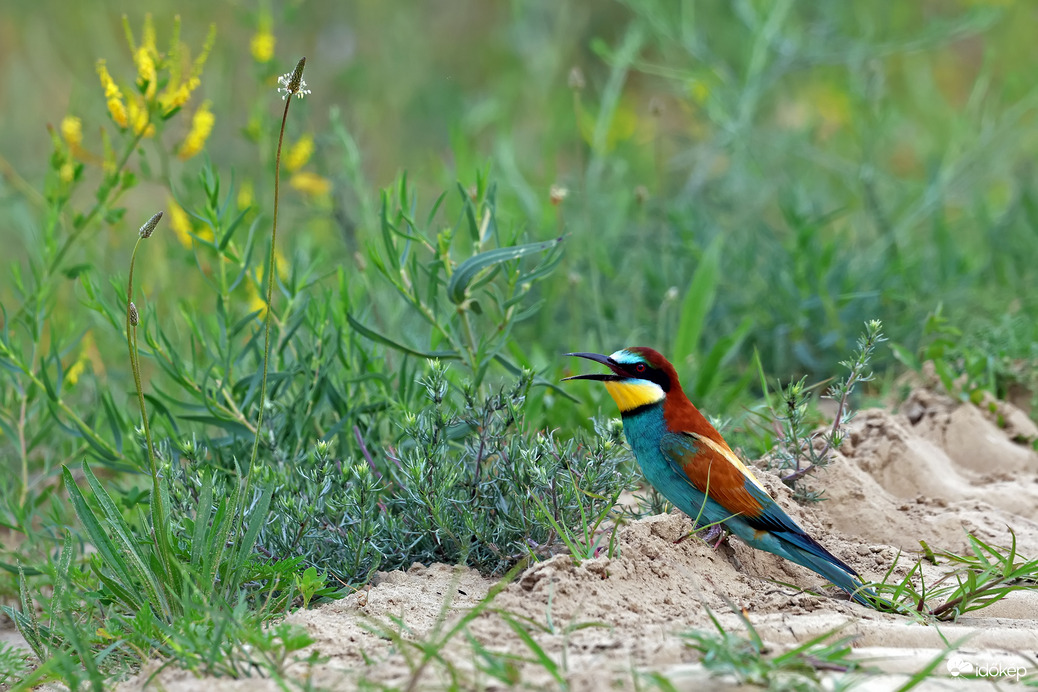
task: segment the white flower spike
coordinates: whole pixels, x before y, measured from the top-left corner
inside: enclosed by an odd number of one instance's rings
[[[294,70],[279,77],[278,80],[279,85],[278,92],[283,94],[283,100],[287,99],[291,94],[301,98],[311,93],[302,77],[303,70],[306,58],[301,58]]]

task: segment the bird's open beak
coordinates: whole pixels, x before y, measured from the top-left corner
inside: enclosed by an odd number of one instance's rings
[[[579,379],[601,381],[613,381],[621,379],[626,376],[615,361],[608,356],[592,353],[582,352],[566,353],[565,355],[580,357],[600,363],[606,366],[612,370],[613,374],[600,374],[602,373],[579,375],[563,378],[563,381]]]

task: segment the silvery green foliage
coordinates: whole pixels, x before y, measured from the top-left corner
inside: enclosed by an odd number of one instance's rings
[[[617,426],[597,425],[595,435],[585,440],[559,440],[552,431],[525,430],[523,409],[533,378],[524,375],[516,384],[482,396],[471,386],[450,385],[445,366],[433,362],[421,382],[426,394],[425,403],[390,413],[397,426],[395,440],[380,445],[369,441],[359,458],[337,458],[328,443],[319,442],[303,457],[266,466],[259,482],[275,486],[271,515],[256,544],[260,553],[277,560],[298,557],[330,574],[330,582],[363,583],[374,571],[409,567],[414,562],[466,563],[486,573],[499,573],[531,553],[546,554],[562,546],[557,535],[538,509],[534,495],[551,510],[558,525],[577,529],[582,517],[600,515],[620,491],[632,485],[632,471]]]

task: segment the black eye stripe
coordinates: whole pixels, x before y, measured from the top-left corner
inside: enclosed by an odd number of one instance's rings
[[[667,373],[661,369],[654,367],[645,363],[640,362],[626,367],[627,371],[633,376],[653,382],[661,387],[665,392],[669,391],[671,383]]]

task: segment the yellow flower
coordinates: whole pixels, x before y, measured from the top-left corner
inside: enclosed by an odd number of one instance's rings
[[[167,115],[174,110],[182,106],[188,101],[193,90],[200,85],[200,81],[197,77],[193,77],[186,82],[178,86],[174,89],[171,84],[163,94],[159,96],[159,104],[164,115]]]
[[[88,153],[83,149],[81,145],[83,138],[81,118],[73,116],[66,116],[62,121],[60,126],[62,137],[68,145],[71,155],[82,159],[87,157]],[[73,173],[65,170],[64,165],[61,174],[62,180],[69,182]]]
[[[185,79],[183,75],[183,65],[189,57],[187,49],[179,42],[180,28],[180,18],[178,14],[174,19],[174,28],[169,51],[162,62],[168,69],[168,77],[164,91],[158,97],[159,111],[164,119],[169,117],[177,109],[186,104],[194,90],[198,88],[203,65],[211,47],[215,34],[215,27],[210,26],[210,33],[205,46]]]
[[[100,59],[97,63],[97,71],[104,90],[108,109],[113,120],[119,127],[124,129],[128,127],[129,121],[127,111],[122,99],[122,94],[109,73],[104,60]]]
[[[303,171],[293,175],[290,180],[290,184],[293,188],[302,192],[305,194],[316,197],[326,195],[330,190],[331,184],[329,180],[315,173]]]
[[[105,95],[106,99],[121,98],[121,93],[111,76],[107,70],[105,59],[98,59],[96,68],[102,84],[105,90]]]
[[[153,55],[157,53],[156,44],[156,34],[151,13],[146,13],[142,33],[142,41],[141,48],[147,50]]]
[[[213,243],[215,237],[211,228],[207,225],[202,225],[196,229],[189,214],[170,197],[167,197],[167,204],[169,215],[169,225],[177,239],[184,247],[189,249],[193,247],[195,238]]]
[[[77,384],[85,369],[86,364],[89,362],[94,366],[94,372],[100,374],[103,372],[103,366],[99,365],[97,361],[98,354],[97,347],[92,336],[92,332],[88,331],[83,337],[80,350],[76,359],[68,369],[65,374],[65,383],[69,386],[73,386]]]
[[[179,159],[186,160],[201,152],[211,132],[215,121],[215,117],[210,110],[210,103],[206,100],[193,115],[191,128],[178,153]]]
[[[136,52],[134,56],[134,60],[138,71],[138,76],[137,81],[140,86],[145,87],[145,98],[149,99],[153,98],[157,88],[157,74],[154,60],[151,53],[143,44]]]
[[[247,283],[248,303],[248,308],[250,312],[259,311],[257,318],[262,320],[265,316],[266,310],[266,302],[264,297],[257,288],[255,283],[251,281]]]
[[[177,239],[184,247],[190,249],[193,243],[193,239],[191,233],[193,229],[189,215],[171,198],[167,198],[167,204],[169,215],[169,224]]]
[[[59,177],[63,183],[69,183],[74,179],[75,173],[75,167],[73,163],[69,162],[64,162],[59,169]]]
[[[285,167],[288,172],[295,172],[302,168],[309,160],[314,150],[314,144],[312,136],[308,134],[301,137],[289,150],[285,158]]]
[[[125,106],[121,100],[117,99],[109,99],[107,103],[109,111],[114,121],[119,127],[124,129],[128,127],[129,123],[129,116]]]
[[[61,132],[63,137],[71,148],[77,148],[82,142],[82,122],[80,118],[73,116],[66,116],[61,123]]]
[[[276,40],[272,32],[273,19],[268,7],[262,7],[258,17],[256,33],[252,37],[250,46],[252,55],[254,59],[257,63],[268,63],[273,57]]]
[[[251,181],[246,180],[241,184],[237,198],[237,205],[240,210],[243,210],[251,206],[254,198],[254,190]]]
[[[150,116],[147,108],[147,104],[140,99],[131,99],[128,104],[128,120],[135,134],[141,134],[145,137],[152,137],[155,133],[155,126],[150,121]]]
[[[76,385],[81,375],[85,371],[85,358],[79,357],[66,372],[65,376],[67,385],[72,386]]]
[[[252,38],[250,43],[251,53],[255,61],[259,63],[267,63],[272,59],[276,43],[276,39],[270,31],[261,29]]]

